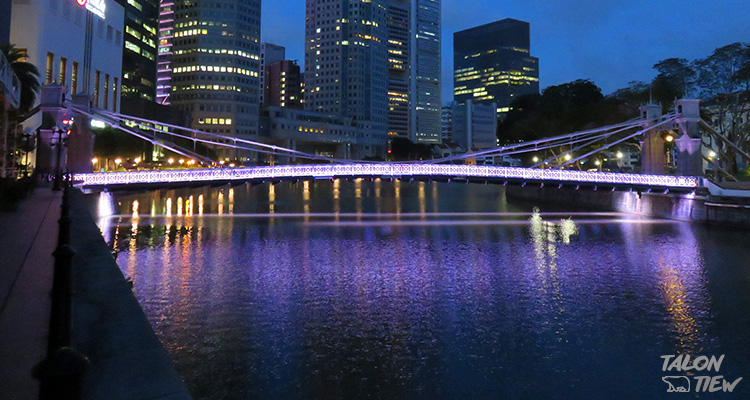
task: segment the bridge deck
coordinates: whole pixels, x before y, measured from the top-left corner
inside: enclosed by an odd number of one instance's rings
[[[619,190],[666,190],[682,192],[693,192],[698,186],[698,179],[694,177],[655,175],[645,175],[618,173],[488,166],[419,164],[334,164],[330,165],[299,165],[265,166],[241,168],[167,170],[83,174],[75,174],[76,186],[86,189],[137,189],[149,187],[157,188],[171,186],[222,183],[239,183],[251,181],[350,178],[364,178],[373,177],[402,179],[406,178],[443,180],[458,179],[481,182],[524,184],[550,184],[577,185],[612,188]]]

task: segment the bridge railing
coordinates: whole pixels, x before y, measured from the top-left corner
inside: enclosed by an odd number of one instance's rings
[[[76,175],[77,184],[83,187],[140,184],[211,182],[276,179],[305,178],[323,179],[338,177],[387,177],[395,178],[424,176],[450,178],[454,177],[521,180],[539,182],[554,182],[619,185],[635,185],[674,188],[698,188],[698,179],[694,177],[632,174],[588,171],[539,169],[510,167],[463,165],[417,164],[335,164],[333,165],[300,165],[264,166],[243,168],[168,170],[82,174]]]

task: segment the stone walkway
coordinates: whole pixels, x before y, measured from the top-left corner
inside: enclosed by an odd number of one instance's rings
[[[38,398],[39,382],[30,376],[33,366],[42,360],[46,353],[54,259],[52,253],[56,245],[60,212],[61,192],[54,192],[45,187],[38,187],[13,213],[0,213],[0,377],[0,392],[4,399],[22,400]]]
[[[82,399],[133,400],[190,400],[191,396],[175,370],[167,353],[154,333],[136,299],[122,275],[89,212],[86,199],[80,192],[71,192],[71,246],[76,252],[73,261],[73,347],[89,358],[91,363],[83,379]],[[0,400],[37,400],[39,393],[39,382],[31,376],[32,368],[46,356],[54,259],[52,255],[57,242],[61,192],[52,192],[49,188],[39,187],[13,213],[0,213]]]

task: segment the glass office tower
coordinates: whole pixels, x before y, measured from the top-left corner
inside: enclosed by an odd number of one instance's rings
[[[488,105],[497,102],[498,114],[507,112],[514,98],[522,95],[539,93],[539,75],[538,58],[530,56],[530,44],[529,23],[514,19],[505,19],[454,33],[454,100],[460,103],[472,100],[474,104]]]

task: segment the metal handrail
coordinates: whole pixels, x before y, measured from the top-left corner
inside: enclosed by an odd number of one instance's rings
[[[0,91],[2,91],[5,96],[6,100],[10,103],[11,107],[16,108],[18,107],[20,100],[21,84],[19,79],[12,69],[9,61],[5,58],[4,54],[0,53]]]

